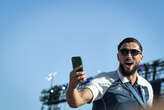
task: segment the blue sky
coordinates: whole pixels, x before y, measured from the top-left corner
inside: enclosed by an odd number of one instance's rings
[[[1,52],[0,57],[0,75],[1,73],[0,82],[1,91],[0,98],[0,110],[39,110],[41,107],[41,103],[39,100],[40,93],[42,89],[50,87],[50,82],[47,81],[45,77],[51,72],[58,72],[55,77],[54,84],[60,85],[68,82],[69,78],[69,73],[72,69],[71,60],[71,56],[81,56],[83,61],[84,69],[87,73],[87,77],[95,76],[98,70],[105,71],[111,71],[117,69],[118,65],[117,56],[116,58],[118,42],[127,37],[135,37],[143,44],[143,53],[144,57],[143,62],[147,62],[161,58],[164,58],[163,44],[164,40],[163,34],[164,24],[163,20],[164,18],[163,8],[164,2],[163,0],[0,0],[0,48]],[[91,104],[89,104],[76,109],[78,110],[91,109]],[[62,109],[71,110],[67,104],[62,104]]]

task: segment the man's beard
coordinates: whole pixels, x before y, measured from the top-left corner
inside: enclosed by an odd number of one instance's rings
[[[129,76],[134,74],[137,70],[139,65],[138,64],[133,67],[131,71],[129,71],[125,70],[122,64],[120,64],[120,72],[125,76]]]

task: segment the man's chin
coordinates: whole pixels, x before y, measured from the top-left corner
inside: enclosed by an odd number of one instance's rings
[[[122,65],[120,65],[121,71],[124,76],[129,76],[134,74],[138,67],[137,66],[133,67],[127,68]]]
[[[129,73],[133,72],[133,69],[124,69],[124,71]]]
[[[131,71],[126,71],[126,70],[122,73],[126,76],[129,76],[135,74]]]

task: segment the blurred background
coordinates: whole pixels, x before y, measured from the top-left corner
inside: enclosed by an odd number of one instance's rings
[[[143,47],[143,54],[144,56],[143,63],[159,59],[164,58],[163,44],[164,42],[164,32],[163,34],[164,25],[163,21],[164,17],[163,9],[164,1],[162,0],[98,0],[0,0],[0,54],[0,110],[40,110],[42,105],[40,99],[41,91],[44,89],[49,89],[51,86],[51,82],[47,80],[49,73],[56,73],[53,80],[53,85],[58,85],[67,84],[69,80],[69,74],[72,69],[71,56],[81,56],[83,61],[83,65],[88,77],[93,77],[98,73],[104,71],[111,71],[118,68],[117,53],[117,46],[121,40],[127,37],[134,37],[142,43]],[[59,105],[62,110],[72,110],[66,102]],[[79,110],[91,109],[92,104],[88,104],[76,109]]]

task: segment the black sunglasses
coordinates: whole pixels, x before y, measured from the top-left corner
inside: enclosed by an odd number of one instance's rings
[[[119,52],[124,56],[128,55],[129,53],[130,52],[132,56],[137,56],[139,54],[143,54],[141,52],[135,49],[120,49]]]

